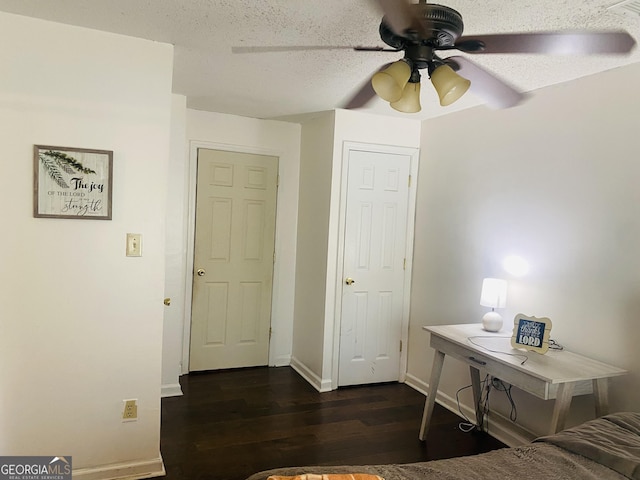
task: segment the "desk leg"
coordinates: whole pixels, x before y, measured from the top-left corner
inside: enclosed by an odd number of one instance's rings
[[[598,379],[593,379],[593,392],[595,397],[596,407],[596,418],[598,418],[607,414],[608,414],[608,378],[602,378]]]
[[[565,425],[572,397],[575,384],[571,382],[559,384],[550,427],[549,434],[553,434],[563,429]]]
[[[429,391],[425,403],[419,436],[419,440],[424,441],[428,431],[432,416],[440,378],[444,361],[445,353],[436,350],[433,363],[429,385]]]
[[[481,397],[482,394],[479,370],[473,366],[470,366],[470,373],[472,385],[473,398],[474,404],[474,409],[476,417],[476,425],[479,429],[484,424],[483,419],[483,413],[480,407]]]

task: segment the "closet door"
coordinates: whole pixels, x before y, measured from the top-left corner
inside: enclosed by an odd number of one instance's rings
[[[411,159],[411,155],[349,149],[343,264],[342,303],[340,323],[339,362],[339,386],[395,381],[400,377],[401,346],[405,293],[405,267]]]

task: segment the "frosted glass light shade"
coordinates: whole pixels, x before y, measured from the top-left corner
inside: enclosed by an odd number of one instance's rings
[[[484,278],[482,286],[480,304],[483,306],[494,308],[503,308],[506,306],[507,286],[506,280],[494,278]]]
[[[373,75],[371,82],[374,90],[379,97],[389,102],[397,102],[402,96],[403,90],[411,75],[411,68],[406,61],[399,60],[391,65],[386,69]]]
[[[447,106],[457,101],[469,89],[471,82],[460,76],[448,65],[441,65],[434,70],[431,74],[431,81],[439,97],[441,106]]]
[[[421,85],[419,82],[415,83],[408,82],[405,86],[401,97],[398,101],[390,103],[391,107],[398,111],[405,113],[416,113],[421,111],[420,98],[420,91]]]

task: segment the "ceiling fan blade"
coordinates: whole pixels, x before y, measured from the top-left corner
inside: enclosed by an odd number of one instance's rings
[[[301,51],[324,50],[335,50],[340,49],[353,50],[360,47],[346,46],[328,46],[324,45],[318,46],[311,45],[313,46],[236,46],[231,48],[232,53],[237,53],[241,54],[250,53],[260,53],[283,52]]]
[[[351,109],[360,108],[364,106],[372,99],[376,96],[376,94],[372,86],[371,77],[369,77],[366,82],[362,84],[355,94],[354,94],[345,102],[341,108],[347,109]],[[374,74],[387,68],[392,63],[387,63],[379,68]]]
[[[375,91],[374,91],[370,81],[368,81],[361,86],[361,88],[340,108],[349,109],[353,109],[360,108],[366,105],[371,99],[375,97]]]
[[[240,46],[232,47],[232,53],[244,54],[249,53],[263,53],[284,52],[307,51],[336,50],[346,50],[383,52],[398,52],[402,50],[378,46],[328,46],[324,45],[320,46],[311,46]]]
[[[469,53],[480,53],[484,54],[497,53],[530,53],[567,55],[582,54],[622,54],[630,52],[636,43],[633,37],[624,31],[586,31],[582,32],[544,32],[482,35],[478,36],[462,36],[453,48]]]
[[[380,52],[378,51],[391,52],[399,52],[403,50],[401,49],[387,48],[378,46],[374,47],[356,46],[358,47],[353,47],[353,50],[358,51],[373,51]]]
[[[382,9],[384,13],[384,18],[385,22],[397,35],[404,36],[409,32],[417,32],[424,38],[428,38],[427,32],[418,13],[420,11],[413,7],[413,4],[405,0],[374,0]]]
[[[508,108],[516,105],[525,99],[525,95],[503,81],[474,62],[465,57],[459,56],[453,56],[442,60],[447,64],[451,66],[459,74],[463,77],[471,81],[470,91],[486,101],[486,103],[495,108]]]

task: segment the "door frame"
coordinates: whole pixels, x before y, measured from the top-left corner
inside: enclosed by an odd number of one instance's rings
[[[340,179],[340,192],[338,225],[337,260],[334,287],[334,324],[332,354],[331,389],[334,390],[338,388],[340,336],[341,329],[342,299],[343,280],[345,276],[343,258],[345,237],[348,172],[348,163],[350,152],[355,151],[360,151],[401,155],[406,155],[410,157],[410,169],[411,183],[408,194],[408,202],[406,240],[405,248],[406,256],[406,266],[404,276],[404,285],[403,306],[401,328],[402,351],[400,356],[399,381],[404,382],[406,377],[407,367],[408,338],[411,288],[417,190],[417,181],[419,162],[419,148],[373,144],[345,141],[343,145],[342,152]]]
[[[192,304],[195,244],[196,196],[198,157],[198,149],[205,149],[253,154],[278,157],[278,177],[281,173],[283,152],[278,150],[240,145],[234,145],[203,141],[189,141],[189,147],[188,166],[189,170],[188,179],[188,209],[186,230],[187,234],[186,245],[187,250],[185,284],[185,316],[182,347],[182,374],[189,374],[191,329],[192,317]],[[280,284],[279,280],[281,273],[278,260],[278,255],[276,255],[273,268],[271,315],[271,323],[274,332],[269,342],[269,365],[279,365],[278,353],[271,347],[276,342],[278,335],[282,335],[284,328],[273,328],[278,323],[279,297],[277,290]],[[280,233],[279,229],[278,214],[281,200],[279,187],[276,193],[276,217],[274,250],[278,253]]]

